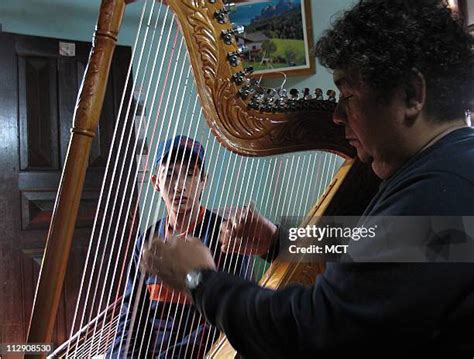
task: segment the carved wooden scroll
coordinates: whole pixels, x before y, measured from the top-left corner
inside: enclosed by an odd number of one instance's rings
[[[195,78],[196,86],[207,122],[220,143],[230,150],[243,155],[262,156],[307,150],[323,150],[335,153],[347,158],[356,156],[354,150],[345,140],[343,127],[335,125],[331,120],[336,104],[329,101],[315,101],[298,110],[281,113],[265,113],[248,108],[248,103],[238,96],[238,92],[242,85],[237,85],[232,79],[233,75],[244,70],[242,64],[231,66],[228,55],[238,50],[235,40],[229,45],[222,40],[222,32],[231,29],[231,23],[220,24],[215,17],[216,12],[224,7],[222,0],[169,0],[169,4],[176,15],[184,36]]]

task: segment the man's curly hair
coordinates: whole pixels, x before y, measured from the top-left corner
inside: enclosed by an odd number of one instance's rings
[[[384,98],[388,98],[396,87],[405,85],[418,70],[425,78],[427,89],[426,113],[436,120],[447,121],[461,118],[470,106],[474,96],[473,53],[472,48],[474,41],[472,37],[465,32],[460,21],[455,18],[444,0],[361,0],[356,6],[333,23],[333,28],[327,31],[317,43],[315,53],[324,67],[332,69],[347,70],[357,75]]]

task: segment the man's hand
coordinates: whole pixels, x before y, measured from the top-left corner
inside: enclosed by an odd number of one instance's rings
[[[277,226],[269,220],[258,213],[252,201],[249,205],[237,210],[228,220],[221,223],[220,230],[220,234],[221,250],[226,253],[237,253],[247,255],[266,255],[276,239],[278,230]]]
[[[210,251],[200,240],[192,237],[173,237],[165,242],[160,237],[154,237],[148,248],[143,251],[141,266],[141,270],[148,272],[159,277],[166,286],[185,293],[185,280],[186,274],[194,270],[203,269],[209,269],[216,270],[216,266]]]

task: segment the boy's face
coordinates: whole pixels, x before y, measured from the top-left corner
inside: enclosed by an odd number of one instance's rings
[[[206,176],[201,173],[199,165],[196,161],[186,161],[170,162],[169,167],[166,167],[166,161],[160,165],[156,175],[151,177],[155,190],[159,191],[163,199],[168,210],[177,213],[183,213],[199,207],[201,195],[204,188]]]

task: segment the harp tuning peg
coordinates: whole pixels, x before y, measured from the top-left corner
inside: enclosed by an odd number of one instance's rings
[[[231,45],[233,39],[236,34],[241,34],[245,32],[245,27],[241,25],[237,25],[233,24],[232,28],[227,30],[223,30],[221,34],[221,36],[223,40],[227,45]]]
[[[290,92],[290,97],[293,99],[298,99],[299,95],[299,91],[296,89],[291,89]]]
[[[287,90],[283,88],[280,88],[278,91],[278,95],[282,98],[286,98],[288,94]]]
[[[230,13],[236,11],[236,4],[234,3],[227,3],[225,4],[224,5],[224,9],[222,9],[228,13]]]
[[[272,88],[271,88],[267,90],[267,95],[269,98],[273,98],[277,96],[277,94],[278,94],[276,90]]]
[[[240,45],[236,52],[240,55],[247,54],[245,53],[249,52],[249,48],[247,46],[243,45],[241,47]]]
[[[232,67],[233,66],[234,67],[239,65],[240,63],[240,59],[242,55],[249,51],[247,47],[246,46],[242,46],[238,48],[237,51],[229,53],[228,55],[228,59]]]
[[[242,71],[239,72],[232,75],[232,81],[233,81],[238,85],[242,84],[245,78],[245,73]]]
[[[334,102],[334,103],[337,102],[336,97],[336,92],[334,90],[330,89],[331,90],[328,90],[326,94],[327,94],[328,98],[327,97],[327,101]]]
[[[324,100],[323,92],[321,88],[316,88],[314,91],[314,98],[317,100]]]
[[[254,72],[254,68],[251,66],[247,66],[249,67],[245,67],[244,70],[245,74],[248,75],[252,74]]]
[[[249,103],[249,107],[255,110],[258,110],[260,108],[260,104],[256,103],[258,102],[252,101]]]
[[[256,79],[254,78],[250,78],[250,83],[251,85],[256,87],[257,85],[258,87],[260,82]]]
[[[250,74],[254,71],[253,67],[247,67],[242,71],[238,72],[233,75],[232,76],[232,81],[233,81],[238,85],[242,84],[247,74],[248,75]]]
[[[214,13],[214,16],[219,23],[223,24],[227,22],[228,18],[228,14],[232,12],[233,11],[235,11],[236,7],[234,3],[226,3],[222,9],[218,10]]]
[[[239,89],[238,94],[242,99],[246,99],[250,94],[250,87],[248,86],[243,86],[243,87]]]

